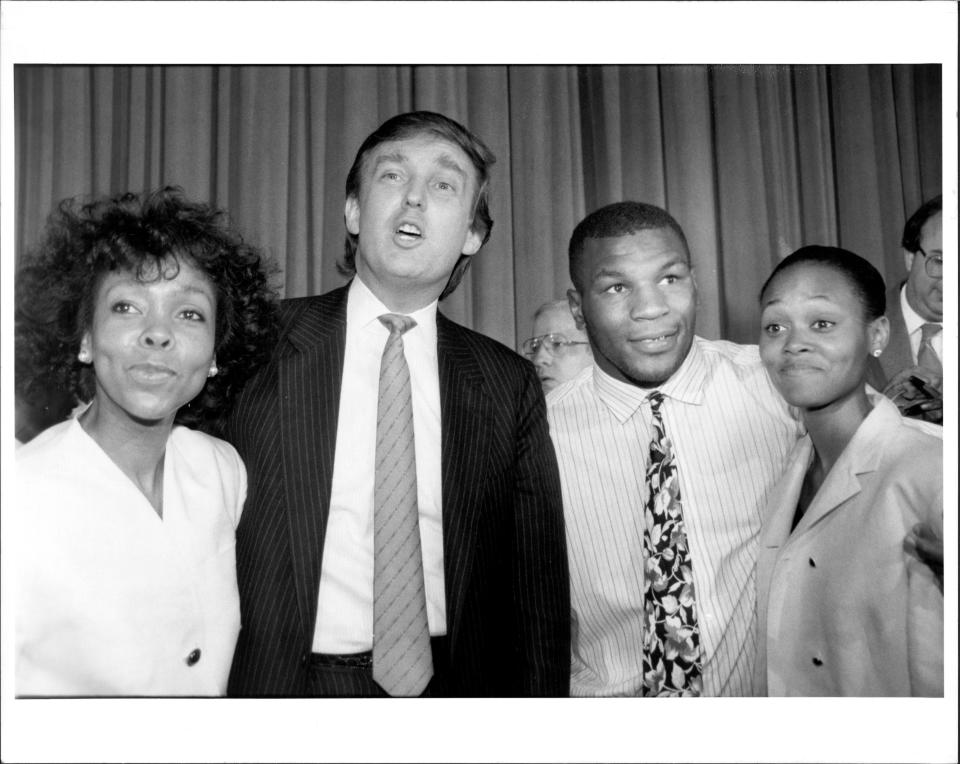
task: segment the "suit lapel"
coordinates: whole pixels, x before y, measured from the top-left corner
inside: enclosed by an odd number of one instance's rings
[[[290,541],[294,579],[304,632],[312,639],[316,618],[317,598],[331,491],[346,330],[346,286],[319,298],[291,330],[288,337],[293,349],[279,364],[280,422],[286,505],[288,509]]]
[[[776,493],[771,495],[763,522],[763,528],[760,545],[762,549],[779,549],[790,536],[793,519],[795,515],[804,478],[813,454],[813,448],[809,436],[805,436],[795,446],[785,473],[775,488]]]
[[[876,470],[881,458],[884,443],[883,433],[877,429],[883,426],[891,414],[884,402],[892,407],[894,416],[900,416],[893,405],[880,396],[878,401],[874,401],[875,408],[861,424],[833,467],[797,526],[796,531],[800,535],[862,490],[859,476]]]
[[[473,352],[460,338],[460,328],[438,312],[438,361],[441,415],[442,522],[448,635],[451,651],[455,646],[463,610],[462,603],[467,587],[474,557],[475,541],[481,508],[477,500],[486,470],[484,456],[489,445],[490,399],[484,388],[483,376]]]
[[[861,488],[855,467],[851,460],[841,458],[833,467],[797,525],[797,535],[801,534],[837,508],[851,497],[860,492]]]

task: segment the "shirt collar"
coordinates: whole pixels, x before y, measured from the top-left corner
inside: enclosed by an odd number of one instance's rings
[[[908,335],[912,335],[917,332],[920,332],[923,325],[927,323],[934,323],[938,324],[941,322],[932,322],[928,321],[918,314],[910,305],[906,295],[906,283],[901,287],[900,294],[900,304],[905,326],[907,330]]]
[[[351,282],[348,293],[347,310],[347,327],[354,327],[358,330],[372,330],[385,335],[389,333],[386,327],[378,320],[381,315],[392,312],[381,302],[363,282],[357,274]],[[435,300],[426,306],[414,312],[407,314],[416,321],[416,325],[404,335],[420,339],[436,353],[437,336],[436,317],[439,302]]]
[[[655,388],[642,388],[616,379],[605,372],[595,362],[593,368],[594,384],[598,397],[622,424],[636,413],[653,391],[659,390],[665,397],[695,405],[702,403],[708,370],[704,354],[700,346],[700,339],[695,336],[686,357],[680,367],[666,382]]]

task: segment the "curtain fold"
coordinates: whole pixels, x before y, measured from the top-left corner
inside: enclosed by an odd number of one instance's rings
[[[703,336],[753,342],[757,332],[757,290],[778,259],[804,243],[838,244],[869,258],[891,282],[905,277],[898,241],[906,216],[941,189],[941,74],[939,65],[879,65],[793,66],[15,66],[16,240],[18,258],[38,239],[48,215],[60,199],[181,185],[189,196],[224,207],[248,240],[263,247],[282,269],[281,286],[287,296],[318,294],[342,283],[344,181],[360,141],[389,116],[412,109],[438,110],[469,126],[498,156],[490,186],[494,227],[489,243],[475,258],[462,285],[441,307],[446,314],[513,347],[529,334],[533,310],[546,300],[562,297],[569,285],[566,250],[572,228],[588,212],[612,201],[633,199],[666,206],[686,230],[700,287],[698,329]]]
[[[517,321],[521,330],[529,330],[533,313],[541,303],[564,296],[569,284],[567,247],[573,227],[584,215],[582,143],[577,106],[579,89],[575,70],[571,67],[516,67],[510,70],[510,170],[513,193],[510,214],[514,221],[512,248],[516,290]]]

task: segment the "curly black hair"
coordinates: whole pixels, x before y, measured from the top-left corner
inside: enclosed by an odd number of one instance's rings
[[[62,201],[51,216],[41,244],[25,258],[15,277],[15,381],[17,394],[28,403],[48,401],[52,391],[64,392],[73,404],[91,400],[96,388],[92,367],[79,363],[77,356],[84,331],[90,328],[97,291],[103,277],[111,271],[128,271],[145,280],[176,277],[176,266],[171,273],[170,263],[188,262],[206,275],[216,289],[215,355],[219,373],[208,380],[197,396],[177,412],[175,423],[215,430],[245,381],[269,356],[277,336],[277,300],[270,282],[275,270],[258,251],[228,227],[224,211],[186,199],[181,188],[168,186],[153,192],[123,194],[86,203],[73,198]]]

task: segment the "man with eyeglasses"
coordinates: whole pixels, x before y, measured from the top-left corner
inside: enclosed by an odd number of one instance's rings
[[[942,275],[942,199],[939,195],[921,206],[905,224],[902,239],[904,261],[909,274],[906,281],[891,288],[887,296],[887,316],[890,323],[890,342],[871,370],[869,381],[895,402],[905,416],[942,423],[943,284]]]
[[[523,343],[521,349],[524,355],[533,362],[545,394],[561,384],[576,377],[581,371],[592,365],[593,357],[586,333],[582,327],[578,327],[571,313],[567,300],[556,300],[542,304],[534,315],[533,336]]]

